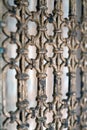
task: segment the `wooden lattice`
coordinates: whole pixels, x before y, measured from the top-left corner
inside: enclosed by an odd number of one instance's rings
[[[3,4],[4,4],[7,10],[2,16],[2,27],[3,35],[5,35],[5,39],[2,44],[0,51],[2,53],[4,61],[5,61],[5,65],[2,70],[3,81],[2,92],[2,108],[4,120],[2,118],[2,125],[0,130],[7,130],[7,124],[14,123],[16,122],[16,130],[29,130],[29,119],[35,119],[35,123],[36,125],[35,130],[64,130],[65,127],[68,130],[87,130],[87,0],[81,0],[82,12],[82,16],[80,22],[78,22],[77,15],[77,10],[78,6],[75,0],[69,0],[69,18],[67,19],[63,17],[63,0],[54,0],[54,7],[53,12],[49,14],[46,0],[37,0],[36,11],[30,11],[28,7],[29,7],[29,0],[14,0],[14,5],[16,6],[11,6],[8,2],[8,0],[4,0]],[[6,106],[6,86],[5,79],[8,69],[14,69],[16,72],[15,78],[17,79],[17,101],[16,105],[17,107],[16,111],[7,111]],[[37,96],[36,98],[37,104],[34,108],[29,107],[28,95],[27,88],[28,88],[27,81],[29,79],[28,70],[35,70],[36,74],[37,82]],[[47,102],[48,96],[46,92],[46,88],[47,68],[50,67],[53,69],[54,80],[53,89],[53,98],[52,102]],[[62,100],[62,94],[61,90],[62,86],[62,79],[63,69],[65,66],[68,68],[69,90],[67,96],[67,100]],[[76,92],[77,91],[76,84],[76,72],[78,68],[80,69],[82,82],[81,85],[81,95],[78,100]],[[16,28],[16,32],[9,32],[6,22],[8,16],[9,16],[17,20]],[[7,48],[8,44],[16,44],[17,48],[17,57],[13,58],[8,57],[7,52]],[[36,34],[32,35],[29,33],[28,22],[33,22],[36,26]],[[29,51],[28,49],[30,45],[36,49],[36,54],[35,58],[29,58]],[[52,122],[48,123],[46,117],[47,113],[52,113]],[[63,37],[63,27],[66,27],[68,30],[68,37]],[[53,48],[51,56],[48,56],[47,51],[47,45]],[[64,46],[68,48],[68,58],[65,58],[63,54],[64,50]],[[53,29],[52,33],[48,33],[47,25],[49,24],[52,25]],[[62,113],[63,109],[67,109],[67,116],[68,117],[64,118]],[[80,58],[78,58],[77,53],[80,49]],[[80,109],[79,115],[78,113],[78,109]]]

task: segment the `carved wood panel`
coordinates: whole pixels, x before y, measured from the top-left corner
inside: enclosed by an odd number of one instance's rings
[[[87,130],[87,0],[81,0],[81,17],[78,21],[78,9],[79,7],[76,0],[68,0],[69,8],[69,15],[66,19],[64,16],[64,0],[52,0],[54,1],[42,0],[31,1],[25,0],[14,0],[9,2],[9,0],[3,0],[2,4],[5,10],[2,12],[1,23],[2,32],[0,34],[3,38],[2,44],[0,48],[0,52],[2,55],[0,56],[1,62],[3,59],[3,65],[1,66],[0,83],[1,91],[0,95],[1,103],[0,108],[1,113],[0,118],[1,126],[0,130],[8,130],[9,128],[13,130],[77,130],[75,129],[83,130]],[[66,67],[68,71],[67,73],[68,81],[68,91],[69,92],[65,93],[67,98],[63,98],[62,88],[66,92],[66,87],[63,81],[64,67]],[[77,72],[79,68],[80,84],[78,85],[78,77]],[[29,84],[33,77],[35,84],[31,85],[31,88]],[[77,85],[80,89],[80,95],[78,99],[78,89]],[[30,99],[30,92],[32,87],[34,92],[32,93]],[[16,100],[15,104],[10,105],[12,100],[14,103],[14,99]],[[9,87],[13,91],[9,95]],[[49,75],[48,71],[50,71],[51,77],[49,80]],[[16,124],[12,127],[7,127],[12,124]],[[65,56],[65,50],[67,50],[67,56]],[[32,8],[33,1],[35,6]],[[12,105],[14,105],[14,110],[12,109]],[[33,76],[32,76],[31,72],[34,72]],[[34,99],[36,103],[32,103]],[[8,98],[11,100],[8,103]],[[50,8],[48,8],[52,5],[50,4],[54,5]],[[16,94],[15,98],[13,92]],[[16,91],[14,91],[14,86]],[[11,107],[9,108],[7,104]],[[9,77],[9,73],[11,74]]]

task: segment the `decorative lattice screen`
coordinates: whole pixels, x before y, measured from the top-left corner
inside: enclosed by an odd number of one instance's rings
[[[0,0],[0,54],[0,117],[0,130],[87,130],[87,0]]]

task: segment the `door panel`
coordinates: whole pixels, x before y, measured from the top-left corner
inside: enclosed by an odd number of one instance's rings
[[[76,130],[87,130],[87,1],[85,0],[21,0],[1,0],[0,3],[0,130]]]

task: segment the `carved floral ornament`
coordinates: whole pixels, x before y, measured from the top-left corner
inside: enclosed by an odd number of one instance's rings
[[[87,0],[81,0],[82,13],[81,22],[78,22],[77,15],[77,10],[78,6],[75,0],[69,0],[69,15],[68,19],[63,17],[64,12],[63,9],[63,0],[54,0],[54,8],[51,14],[48,11],[47,0],[37,0],[37,5],[35,11],[29,11],[29,0],[14,0],[14,5],[13,6],[9,4],[8,0],[4,0],[3,5],[5,5],[6,11],[2,15],[2,23],[1,25],[3,34],[5,38],[2,43],[2,47],[0,49],[3,59],[5,63],[2,70],[2,107],[1,126],[0,130],[8,130],[7,124],[8,125],[16,123],[16,130],[30,130],[30,126],[29,121],[30,119],[34,119],[36,124],[34,130],[64,130],[65,128],[68,130],[87,130]],[[16,111],[7,111],[6,85],[5,80],[7,72],[10,68],[12,70],[14,69],[16,73],[15,78],[17,81],[17,94]],[[35,70],[36,74],[37,82],[37,94],[36,99],[37,105],[34,107],[30,107],[28,99],[28,87],[27,82],[30,77],[28,73],[29,70]],[[47,67],[52,68],[53,72],[54,80],[53,89],[53,93],[52,95],[53,99],[51,102],[47,102],[48,96],[46,92],[46,87],[47,71]],[[61,92],[62,84],[63,67],[68,67],[68,73],[67,75],[69,79],[69,90],[67,94],[67,99],[62,99],[62,90]],[[76,72],[79,67],[81,74],[81,95],[79,101],[77,97],[76,78]],[[9,31],[7,24],[7,18],[14,18],[16,21],[16,31]],[[17,47],[16,51],[17,55],[13,58],[8,56],[7,51],[8,45],[13,45],[13,44]],[[29,25],[28,27],[29,22],[33,22],[36,26],[36,33],[31,35],[29,32]],[[33,59],[29,57],[29,49],[28,51],[29,46],[34,47],[36,51],[36,55]],[[47,124],[47,113],[52,113],[52,121]],[[63,27],[66,27],[68,30],[68,36],[63,38]],[[68,48],[68,56],[66,59],[63,54],[64,50],[64,46]],[[48,27],[47,29],[48,24],[52,25],[53,29],[51,34],[48,33]],[[52,49],[52,54],[48,55],[47,45],[49,45]],[[65,109],[67,110],[67,114],[66,118],[63,118],[63,110]],[[78,58],[77,53],[80,49],[80,58]],[[77,110],[79,109],[79,115]],[[80,34],[80,39],[79,37]]]

